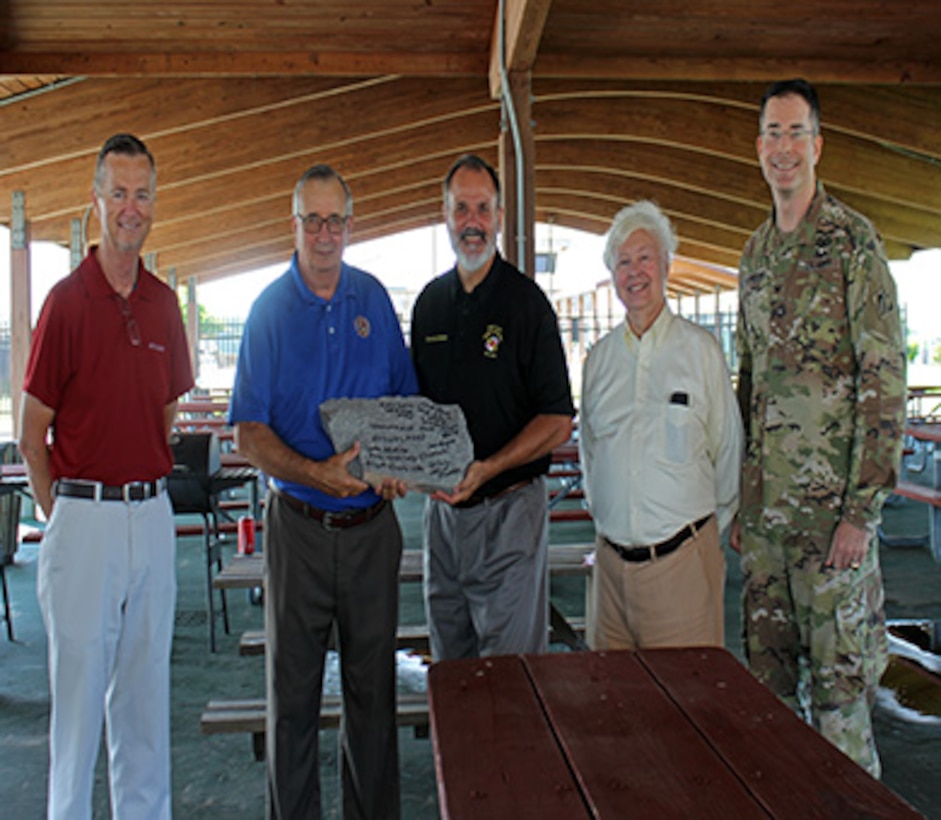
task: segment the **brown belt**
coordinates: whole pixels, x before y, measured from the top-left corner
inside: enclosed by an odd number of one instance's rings
[[[691,524],[686,526],[670,538],[660,543],[648,546],[628,547],[615,543],[604,537],[605,542],[624,560],[630,562],[645,562],[666,556],[676,550],[686,541],[702,529],[713,515],[709,514]]]
[[[300,500],[278,489],[277,495],[291,508],[319,522],[326,531],[351,528],[365,523],[373,519],[381,512],[385,505],[385,500],[381,499],[372,506],[363,508],[353,508],[341,511],[330,511],[321,509]]]

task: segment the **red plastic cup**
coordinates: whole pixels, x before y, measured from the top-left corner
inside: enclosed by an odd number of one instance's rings
[[[243,516],[238,519],[237,529],[238,533],[238,554],[249,555],[254,552],[255,540],[255,523],[253,518],[249,516]]]

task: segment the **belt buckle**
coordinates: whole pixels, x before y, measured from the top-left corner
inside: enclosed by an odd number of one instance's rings
[[[140,501],[145,500],[149,497],[148,488],[148,482],[135,481],[126,483],[122,487],[122,498],[125,503],[129,503],[133,501]],[[136,490],[137,497],[132,497]]]
[[[321,524],[324,530],[329,532],[341,530],[342,526],[335,525],[333,521],[342,521],[344,516],[340,513],[337,513],[326,510],[325,509]]]

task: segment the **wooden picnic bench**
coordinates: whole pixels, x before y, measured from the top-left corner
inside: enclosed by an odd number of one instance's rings
[[[428,627],[424,624],[415,624],[405,625],[399,624],[396,635],[398,649],[410,649],[419,653],[426,654],[429,648]],[[243,656],[253,656],[264,655],[266,650],[266,638],[264,629],[247,630],[241,635],[239,643],[239,654]]]
[[[928,505],[929,519],[929,530],[926,536],[893,536],[888,534],[880,527],[879,533],[880,541],[890,547],[928,545],[934,560],[941,562],[941,489],[924,485],[909,481],[901,481],[894,490],[894,494]]]
[[[248,732],[252,737],[252,748],[255,759],[261,761],[265,758],[266,702],[264,698],[258,699],[220,700],[210,701],[200,719],[200,731],[206,735]],[[427,692],[399,692],[397,696],[397,725],[412,727],[416,737],[427,737],[429,724]],[[342,714],[342,699],[339,694],[323,693],[321,702],[320,729],[335,729],[339,727]]]
[[[396,640],[398,649],[408,649],[421,654],[427,655],[429,651],[429,632],[427,624],[401,624],[397,627]],[[263,655],[266,650],[266,638],[264,629],[245,630],[239,640],[239,654],[243,656],[254,656]],[[585,619],[581,617],[573,618],[566,619],[569,627],[576,635],[584,635],[585,629]],[[550,633],[550,642],[564,642],[558,633],[554,629]]]
[[[925,461],[916,472],[922,472],[928,463],[932,467],[930,485],[910,480],[900,481],[894,490],[894,494],[928,505],[929,517],[929,532],[925,537],[895,536],[886,534],[880,526],[879,533],[880,541],[890,547],[905,546],[916,546],[927,542],[934,560],[941,562],[941,424],[909,424],[906,429],[906,436],[922,443],[926,448]],[[927,454],[927,446],[932,448],[930,463]]]
[[[236,555],[213,577],[213,586],[217,589],[248,589],[264,586],[264,555],[257,552],[249,555]],[[568,576],[587,575],[591,566],[585,561],[594,549],[594,544],[572,544],[568,545],[552,545],[549,549],[549,566],[550,576]],[[423,554],[421,550],[409,549],[403,551],[400,565],[399,578],[400,582],[420,582],[423,578]]]
[[[253,737],[253,748],[258,760],[259,748],[263,749],[264,715],[264,700],[212,700],[207,706],[200,721],[203,733],[250,733]],[[213,580],[214,587],[219,590],[260,588],[264,586],[264,556],[258,552],[248,555],[234,555]],[[586,597],[591,566],[588,559],[594,548],[593,544],[552,545],[549,550],[549,572],[554,577],[586,577]],[[568,642],[585,632],[585,619],[565,619],[553,607],[551,639]],[[397,630],[397,641],[400,648],[408,647],[420,652],[427,652],[428,636],[426,625],[400,625]],[[399,575],[400,583],[419,582],[423,579],[423,554],[421,550],[403,550]],[[399,710],[399,725],[428,726],[427,703],[413,700],[404,703],[400,695]],[[241,635],[239,650],[242,655],[259,655],[265,652],[264,630],[250,630]],[[337,708],[332,700],[324,699],[325,708]],[[585,648],[580,642],[575,648]]]
[[[179,402],[173,428],[175,432],[184,433],[214,432],[224,451],[231,452],[234,445],[234,431],[228,422],[229,403],[227,398],[218,400],[208,399],[195,399]]]
[[[910,421],[938,421],[941,417],[941,386],[913,386],[908,388],[907,407],[907,415]]]
[[[263,588],[264,584],[264,555],[256,552],[249,555],[236,554],[213,578],[213,587],[218,590]],[[593,550],[594,544],[573,544],[567,545],[551,546],[549,550],[549,570],[552,577],[586,576],[586,607],[587,601],[590,566],[588,559]],[[417,583],[423,580],[423,555],[421,550],[404,550],[400,564],[399,583]],[[397,633],[399,648],[411,647],[419,651],[427,650],[428,641],[427,626],[407,626],[399,625]],[[265,649],[264,630],[248,630],[240,637],[239,652],[243,655],[262,655]],[[565,621],[569,629],[578,635],[585,634],[585,619],[569,618]],[[554,612],[555,620],[553,637],[562,641],[562,632],[568,637],[566,626],[559,622],[560,615]]]
[[[177,416],[186,419],[216,417],[226,418],[230,404],[228,398],[213,399],[205,398],[197,398],[195,399],[187,399],[177,403]]]

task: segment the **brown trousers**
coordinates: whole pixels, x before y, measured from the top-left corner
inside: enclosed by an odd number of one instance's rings
[[[600,535],[596,541],[596,559],[592,580],[592,592],[588,617],[588,644],[595,650],[709,645],[724,646],[724,592],[726,565],[719,538],[717,521],[714,515],[699,532],[667,556],[642,563],[625,562]]]

